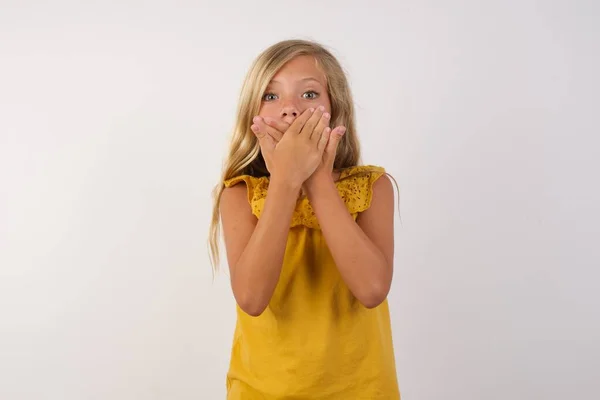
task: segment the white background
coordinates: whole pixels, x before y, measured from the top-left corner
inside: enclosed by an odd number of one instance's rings
[[[217,183],[243,77],[255,55],[275,41],[295,37],[318,40],[331,48],[348,71],[354,94],[365,163],[384,165],[400,184],[402,225],[397,221],[395,277],[390,298],[399,380],[404,400],[585,399],[600,398],[599,243],[600,237],[599,180],[600,5],[595,1],[414,1],[200,2],[196,1],[38,2],[1,0],[0,21],[0,398],[4,400],[80,400],[223,399],[235,315],[234,303],[226,273],[213,280],[205,246],[211,210],[210,190]]]

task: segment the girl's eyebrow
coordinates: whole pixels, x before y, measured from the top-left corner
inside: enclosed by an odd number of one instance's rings
[[[313,81],[318,83],[322,85],[322,84],[320,81],[313,77],[307,77],[300,79],[301,82],[308,81]],[[271,80],[270,84],[280,84],[281,82],[275,79]]]

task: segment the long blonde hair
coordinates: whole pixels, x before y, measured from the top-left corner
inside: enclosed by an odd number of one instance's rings
[[[255,135],[251,130],[252,118],[259,113],[263,94],[272,78],[282,66],[297,56],[308,55],[315,57],[318,67],[324,72],[327,82],[327,88],[331,104],[331,126],[345,125],[347,131],[339,143],[333,169],[342,169],[358,165],[360,158],[360,149],[355,127],[355,115],[353,101],[346,75],[341,65],[331,52],[323,46],[315,42],[303,40],[285,40],[271,46],[265,50],[256,58],[246,76],[239,99],[236,120],[230,146],[220,181],[213,191],[213,211],[209,234],[209,243],[210,255],[214,273],[218,271],[219,260],[220,216],[220,202],[224,187],[223,181],[242,175],[260,177],[269,175]]]

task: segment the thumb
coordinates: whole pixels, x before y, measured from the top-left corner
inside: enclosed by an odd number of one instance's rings
[[[258,140],[261,148],[263,152],[268,151],[272,151],[275,147],[276,143],[273,137],[266,133],[261,131],[257,125],[252,125],[251,128]]]

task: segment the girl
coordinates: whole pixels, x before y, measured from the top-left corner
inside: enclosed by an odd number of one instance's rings
[[[355,128],[353,103],[345,74],[335,57],[318,43],[297,40],[279,42],[265,50],[255,61],[246,78],[241,94],[233,140],[224,170],[223,183],[216,187],[210,243],[214,268],[218,265],[219,219],[222,223],[233,294],[237,303],[237,320],[227,381],[228,399],[325,399],[356,400],[399,399],[387,297],[392,279],[393,261],[393,188],[382,167],[359,166],[359,148]]]

